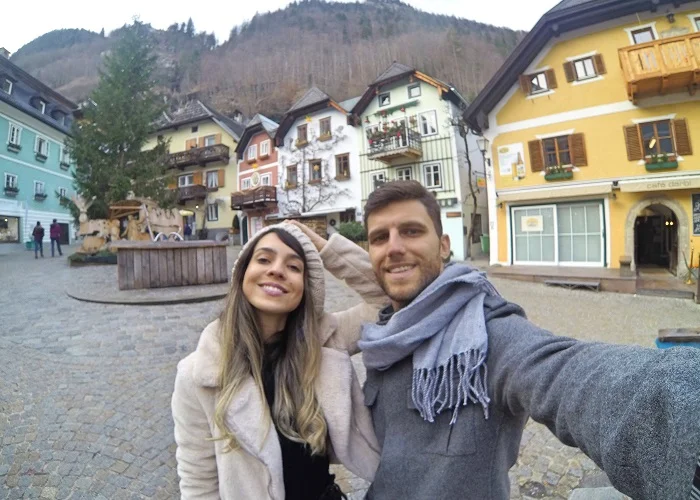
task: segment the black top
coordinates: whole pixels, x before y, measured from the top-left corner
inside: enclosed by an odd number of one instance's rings
[[[307,445],[290,440],[277,430],[278,436],[281,448],[285,493],[285,499],[290,500],[310,500],[319,499],[329,485],[334,484],[334,476],[329,473],[329,459],[327,455],[320,456],[311,454],[311,450]],[[266,399],[270,408],[272,409],[275,395],[275,376],[274,371],[277,363],[286,350],[286,343],[283,337],[276,335],[271,342],[265,344],[263,364],[263,382]]]

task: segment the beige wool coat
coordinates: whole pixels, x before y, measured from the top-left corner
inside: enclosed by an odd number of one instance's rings
[[[239,440],[241,447],[235,451],[224,452],[224,442],[208,440],[214,435],[220,435],[212,420],[219,391],[217,380],[220,352],[218,333],[219,321],[215,320],[205,328],[195,351],[178,364],[172,407],[175,429],[177,466],[182,499],[265,500],[281,500],[285,498],[281,451],[277,433],[269,422],[264,426],[266,402],[250,377],[243,385],[228,409],[226,419],[229,427]],[[322,359],[316,392],[327,422],[331,448],[331,461],[341,463],[356,475],[371,481],[379,464],[380,448],[373,430],[370,413],[365,406],[362,390],[348,354],[357,352],[357,342],[362,322],[376,321],[378,310],[389,301],[377,283],[366,252],[338,234],[334,234],[320,254],[326,268],[360,294],[365,302],[340,313],[324,313],[321,324]]]

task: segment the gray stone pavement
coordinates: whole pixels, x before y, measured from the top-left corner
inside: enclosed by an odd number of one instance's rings
[[[5,314],[0,325],[0,498],[99,499],[174,498],[178,496],[170,407],[170,399],[177,361],[193,350],[202,328],[218,314],[223,302],[154,306],[107,305],[75,301],[63,292],[69,286],[86,288],[101,282],[116,287],[116,268],[69,268],[65,259],[34,259],[31,252],[0,256],[0,303]],[[494,281],[504,296],[523,305],[533,321],[555,332],[586,339],[652,346],[658,328],[696,325],[700,322],[700,308],[690,301],[564,290],[519,282]],[[563,446],[542,426],[529,422],[525,432],[519,461],[512,471],[513,498],[567,498],[572,489],[582,486],[606,486],[605,479],[595,465],[577,450]],[[332,278],[327,285],[327,305],[334,311],[359,301],[357,296]],[[338,478],[352,498],[361,498],[367,484],[337,467]],[[229,261],[232,265],[235,249],[230,249]]]

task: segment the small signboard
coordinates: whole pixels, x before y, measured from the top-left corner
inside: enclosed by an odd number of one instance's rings
[[[539,215],[534,216],[521,216],[521,232],[543,232],[543,216]]]
[[[698,236],[700,235],[700,194],[692,194],[692,206],[693,228],[693,235]]]

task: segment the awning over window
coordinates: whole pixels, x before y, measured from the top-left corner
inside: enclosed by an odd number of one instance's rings
[[[547,200],[561,198],[566,198],[609,194],[612,190],[612,184],[609,182],[603,184],[572,186],[565,186],[553,188],[523,189],[515,191],[501,192],[497,193],[497,198],[498,202],[510,202],[536,200]]]

